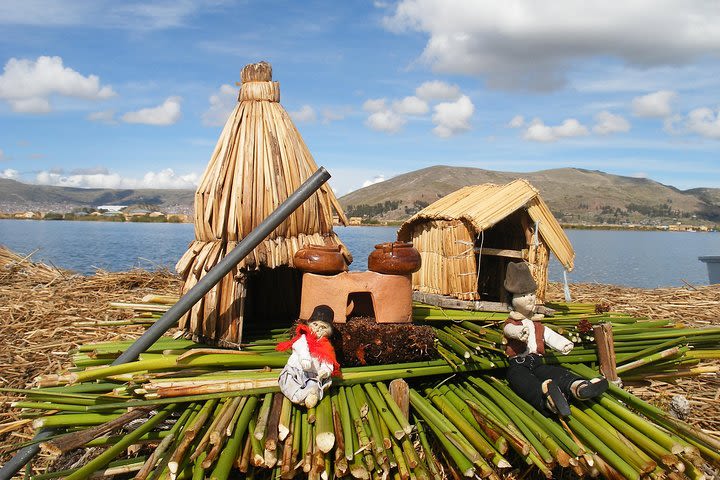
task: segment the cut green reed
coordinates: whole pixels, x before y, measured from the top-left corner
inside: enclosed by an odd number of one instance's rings
[[[518,458],[547,476],[558,466],[572,469],[579,475],[651,476],[699,477],[699,458],[720,463],[718,439],[672,418],[615,387],[594,401],[573,404],[573,415],[565,423],[538,413],[511,390],[497,369],[506,365],[502,329],[507,312],[462,312],[415,305],[413,313],[437,331],[439,360],[390,365],[346,368],[313,412],[285,401],[274,410],[271,401],[278,385],[251,389],[252,381],[275,379],[288,354],[273,351],[278,340],[290,337],[287,329],[249,336],[242,353],[221,353],[189,340],[162,338],[134,364],[118,369],[109,365],[131,342],[79,346],[74,373],[41,379],[42,389],[5,391],[29,394],[16,405],[30,408],[38,426],[57,423],[59,429],[70,432],[113,420],[130,407],[153,406],[167,417],[137,437],[115,431],[86,445],[144,445],[152,441],[159,445],[147,478],[234,478],[239,468],[248,478],[288,478],[308,474],[312,478],[329,477],[425,479],[442,476],[434,458],[445,459],[447,469],[463,475],[500,478]],[[612,323],[619,367],[635,375],[680,375],[701,358],[716,356],[720,329],[676,328],[671,322],[640,320],[611,313],[596,313],[594,305],[556,305],[557,316],[545,319],[548,326],[576,341],[576,349],[568,356],[548,354],[546,361],[559,363],[590,379],[598,374],[584,364],[597,363],[591,332],[578,330],[579,321]],[[402,377],[413,383],[409,398],[413,422],[404,416],[390,394],[386,381]],[[228,391],[141,399],[166,387],[190,386],[199,392],[225,381]],[[83,474],[109,460],[107,456],[84,467]],[[268,439],[279,439],[275,452],[268,455]],[[598,453],[594,467],[589,448]],[[169,418],[177,418],[173,426],[168,425]]]

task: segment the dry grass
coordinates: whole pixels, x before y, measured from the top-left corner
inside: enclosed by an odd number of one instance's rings
[[[653,319],[670,319],[699,327],[720,326],[720,284],[705,286],[688,286],[673,288],[645,289],[596,284],[572,284],[571,291],[574,302],[602,304],[609,307],[611,311],[622,312],[638,317],[645,317]],[[684,379],[676,384],[655,381],[642,385],[626,385],[627,389],[644,400],[666,410],[673,395],[685,395],[690,402],[691,410],[688,422],[716,435],[720,435],[720,377],[716,374],[705,374],[698,377]],[[551,283],[548,289],[547,301],[564,301],[561,283]]]
[[[180,287],[180,280],[168,271],[150,272],[140,270],[118,273],[99,272],[91,276],[82,276],[31,262],[29,258],[19,256],[0,246],[0,350],[0,386],[22,388],[38,375],[57,372],[63,369],[69,362],[68,352],[79,344],[109,340],[134,339],[142,332],[142,328],[136,326],[104,328],[76,326],[74,322],[89,320],[121,319],[129,313],[109,308],[110,301],[138,301],[148,293],[176,294]],[[2,434],[2,425],[19,420],[18,412],[10,409],[8,401],[15,397],[2,395],[0,407],[0,450],[24,440],[32,434],[28,431],[19,438]]]
[[[576,302],[602,304],[609,307],[613,311],[626,313],[636,317],[645,317],[655,319],[670,319],[684,322],[696,326],[720,325],[720,284],[705,286],[697,286],[687,285],[683,287],[651,289],[632,288],[613,285],[583,283],[571,285],[572,300]],[[562,302],[564,298],[562,291],[562,283],[549,283],[546,300]]]

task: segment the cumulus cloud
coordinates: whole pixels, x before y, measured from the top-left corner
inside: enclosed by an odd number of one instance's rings
[[[115,110],[105,110],[103,111],[93,112],[88,114],[87,119],[94,122],[98,122],[102,123],[113,124],[117,123],[115,116]]]
[[[716,139],[720,139],[720,108],[715,112],[709,108],[704,107],[695,109],[689,112],[686,122],[686,127],[689,131],[700,135],[707,138]]]
[[[385,176],[381,174],[375,176],[371,179],[365,180],[362,185],[363,188],[375,184],[380,183],[386,180]]]
[[[429,112],[429,107],[426,101],[415,96],[407,96],[401,100],[393,102],[393,110],[399,114],[419,116]]]
[[[561,124],[557,126],[549,126],[544,124],[542,120],[535,118],[529,125],[523,136],[524,140],[540,142],[553,142],[563,138],[585,136],[589,134],[588,129],[577,120],[573,118],[567,119]]]
[[[560,88],[566,83],[565,71],[571,63],[584,59],[613,57],[640,67],[681,64],[706,54],[713,55],[720,51],[720,9],[708,7],[707,0],[673,0],[610,2],[604,0],[540,2],[536,0],[519,0],[511,2],[468,0],[400,0],[391,15],[384,18],[385,27],[396,32],[414,31],[426,34],[428,39],[420,58],[438,73],[482,75],[490,88],[544,90]],[[673,32],[665,36],[657,32]]]
[[[595,115],[596,124],[593,128],[593,132],[598,134],[605,135],[613,133],[619,133],[628,132],[630,129],[630,123],[625,118],[620,115],[613,114],[608,111],[602,111]]]
[[[367,111],[372,113],[381,111],[387,109],[386,102],[386,98],[380,98],[378,99],[370,99],[366,100],[363,104],[363,110]]]
[[[160,126],[165,126],[175,124],[181,117],[181,97],[174,96],[166,99],[160,106],[141,109],[137,111],[125,113],[121,118],[126,123],[142,124]]]
[[[374,130],[389,133],[397,133],[407,121],[403,116],[394,111],[390,108],[388,108],[386,99],[382,98],[378,99],[368,99],[363,104],[363,109],[370,113],[365,123],[370,128]]]
[[[674,91],[666,90],[661,90],[656,92],[642,96],[634,98],[632,102],[632,108],[634,116],[643,117],[663,118],[672,115],[672,108],[671,103],[678,96]]]
[[[470,119],[474,112],[474,106],[471,100],[466,95],[462,95],[457,101],[440,103],[434,107],[434,113],[431,120],[437,125],[432,131],[438,136],[445,138],[452,136],[470,129]]]
[[[314,109],[309,105],[303,105],[298,111],[294,111],[288,112],[294,121],[301,123],[311,123],[317,121],[317,115]]]
[[[199,177],[195,172],[185,175],[178,175],[170,168],[157,172],[149,171],[140,178],[125,177],[117,173],[112,173],[101,167],[86,170],[86,173],[80,173],[82,170],[67,174],[56,171],[42,171],[37,174],[35,180],[37,184],[82,188],[166,188],[191,189],[196,187]]]
[[[9,179],[11,179],[15,180],[19,178],[19,173],[17,170],[13,169],[7,169],[0,171],[0,178]]]
[[[508,124],[508,127],[513,128],[519,128],[525,125],[525,118],[521,115],[517,115],[512,118]]]
[[[366,121],[367,126],[374,130],[389,133],[396,133],[407,123],[405,118],[389,109],[377,111],[370,115]]]
[[[223,126],[226,122],[230,114],[237,104],[238,92],[236,88],[228,84],[222,84],[218,91],[209,97],[210,107],[202,115],[203,124],[207,126]]]
[[[0,99],[7,101],[14,112],[23,113],[46,113],[52,111],[50,96],[54,95],[89,100],[103,100],[116,95],[111,86],[102,86],[99,77],[92,75],[84,76],[78,72],[64,65],[61,57],[40,56],[36,60],[12,58],[5,64],[0,80]]]
[[[416,95],[420,98],[427,101],[450,101],[455,100],[460,97],[461,93],[460,89],[457,85],[453,85],[440,81],[427,81],[416,88]]]

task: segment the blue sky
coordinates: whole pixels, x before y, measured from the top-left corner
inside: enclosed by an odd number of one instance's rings
[[[0,176],[30,183],[113,188],[166,187],[193,188],[204,170],[225,119],[236,102],[240,69],[247,63],[268,60],[281,87],[281,104],[290,112],[318,164],[332,171],[331,184],[339,195],[401,173],[438,164],[521,172],[564,167],[595,169],[619,175],[647,177],[682,189],[720,186],[720,3],[714,0],[626,0],[622,2],[559,0],[533,0],[284,1],[178,0],[153,2],[98,0],[3,0],[0,4]]]

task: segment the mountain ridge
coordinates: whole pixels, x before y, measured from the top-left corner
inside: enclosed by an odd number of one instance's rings
[[[566,223],[641,223],[654,224],[695,220],[699,223],[720,224],[720,188],[700,187],[684,190],[649,179],[608,174],[602,171],[567,167],[529,172],[503,172],[470,167],[457,167],[437,165],[401,174],[384,181],[354,191],[338,199],[349,216],[360,216],[366,222],[402,221],[439,198],[465,186],[486,183],[503,184],[522,177],[536,187],[557,218]],[[76,208],[113,204],[120,205],[141,205],[173,214],[192,214],[194,191],[179,189],[109,189],[50,186],[27,184],[8,179],[0,179],[0,212],[11,213],[24,211],[69,212]]]
[[[469,167],[455,167],[438,165],[406,173],[352,192],[338,199],[349,216],[365,216],[365,211],[371,211],[370,219],[380,221],[399,221],[403,220],[428,204],[464,186],[486,183],[504,184],[523,177],[539,190],[541,195],[556,216],[567,223],[652,223],[651,219],[666,222],[672,220],[695,219],[710,223],[720,223],[720,189],[705,187],[683,190],[648,179],[609,174],[601,171],[567,167],[529,172],[502,172]],[[361,206],[375,206],[379,204],[389,208],[370,209]]]

